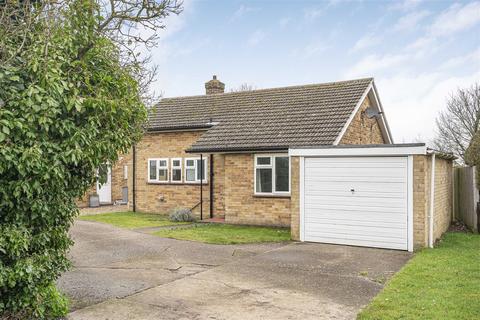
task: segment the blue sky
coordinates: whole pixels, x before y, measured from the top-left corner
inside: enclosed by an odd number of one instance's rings
[[[185,0],[183,14],[167,19],[167,28],[160,32],[161,40],[158,47],[152,49],[153,61],[161,68],[154,89],[167,97],[204,94],[204,83],[215,73],[226,85],[226,92],[245,83],[261,88],[325,82],[373,76],[396,142],[429,141],[434,135],[436,114],[445,106],[445,98],[459,87],[469,86],[480,79],[480,1],[341,1],[193,1]]]

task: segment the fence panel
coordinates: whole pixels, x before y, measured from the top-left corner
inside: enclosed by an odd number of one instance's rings
[[[479,202],[479,197],[480,193],[477,187],[476,180],[476,167],[459,167],[455,169],[454,177],[455,179],[454,187],[455,185],[455,206],[454,210],[455,218],[462,221],[470,228],[475,231],[479,231],[477,210],[477,206]]]

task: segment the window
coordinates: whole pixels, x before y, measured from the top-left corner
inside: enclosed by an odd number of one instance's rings
[[[290,191],[290,158],[286,155],[255,155],[255,194],[288,194]]]
[[[182,159],[180,158],[175,158],[171,160],[171,181],[177,183],[182,182]]]
[[[168,159],[149,159],[148,163],[148,177],[149,177],[148,181],[151,182],[162,182],[164,183],[169,181],[168,170]]]
[[[185,161],[185,182],[199,183],[201,179],[203,183],[207,183],[207,175],[206,158],[201,159],[197,158],[186,158]]]
[[[127,180],[128,178],[128,165],[124,165],[124,169],[123,167],[124,171],[123,169],[124,179]]]

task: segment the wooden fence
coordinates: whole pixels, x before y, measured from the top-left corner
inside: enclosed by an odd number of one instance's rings
[[[462,221],[471,229],[477,232],[479,231],[479,216],[480,206],[479,202],[480,192],[476,183],[476,167],[459,167],[454,169],[454,212],[455,218]]]

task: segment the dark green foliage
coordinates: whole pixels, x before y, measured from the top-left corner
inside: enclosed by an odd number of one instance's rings
[[[94,32],[93,26],[99,22],[94,1],[77,0],[61,10],[62,19],[36,19],[28,33],[11,34],[0,52],[0,156],[0,318],[23,319],[51,319],[64,315],[67,311],[66,299],[57,292],[54,281],[70,266],[66,254],[72,243],[67,233],[77,212],[75,199],[83,194],[96,180],[96,170],[103,162],[115,163],[119,153],[127,152],[133,143],[141,137],[146,110],[141,100],[137,83],[133,78],[131,69],[121,67],[119,51],[111,41]],[[0,34],[6,34],[4,26],[0,26]],[[24,46],[18,51],[19,44]]]

